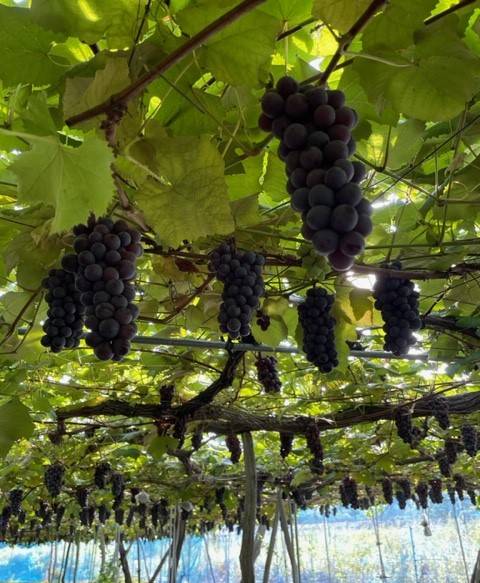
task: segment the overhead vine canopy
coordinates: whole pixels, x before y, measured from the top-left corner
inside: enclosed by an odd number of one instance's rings
[[[126,486],[144,489],[152,500],[192,502],[194,522],[235,520],[238,496],[245,495],[245,472],[236,462],[241,433],[252,461],[248,433],[253,435],[256,470],[266,493],[263,514],[271,513],[274,483],[313,496],[316,502],[337,504],[339,484],[348,489],[351,479],[380,493],[382,480],[444,480],[453,488],[458,473],[470,490],[478,486],[474,429],[480,408],[477,363],[480,359],[480,271],[478,225],[480,206],[480,5],[472,0],[380,0],[137,0],[0,0],[0,272],[2,292],[0,299],[0,491],[22,488],[26,510],[33,516],[40,499],[45,498],[44,471],[49,464],[62,464],[65,503],[76,517],[79,509],[69,497],[84,485],[95,504],[111,504],[115,494],[93,488],[95,467],[108,460],[112,471],[124,475]],[[311,91],[313,85],[343,92],[357,119],[349,155],[366,166],[363,195],[373,206],[373,230],[350,270],[337,272],[302,234],[302,218],[291,206],[278,137],[258,128],[263,93],[287,74]],[[138,331],[129,354],[117,362],[99,360],[87,344],[54,353],[40,343],[48,308],[42,281],[73,250],[73,227],[96,216],[120,220],[141,234],[144,251],[137,264]],[[224,283],[211,272],[212,251],[225,241],[235,249],[262,254],[265,293],[247,339],[230,341],[217,323]],[[418,292],[421,329],[415,332],[416,345],[398,357],[384,349],[383,319],[372,293],[375,282],[393,274]],[[324,373],[305,358],[298,306],[314,285],[334,295],[336,368]],[[224,507],[208,502],[213,488],[228,487]],[[276,362],[257,359],[278,348]]]

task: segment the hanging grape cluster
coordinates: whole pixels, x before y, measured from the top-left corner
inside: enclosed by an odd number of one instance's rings
[[[313,472],[320,474],[322,474],[324,470],[323,460],[324,456],[323,448],[320,437],[320,432],[316,423],[309,423],[305,431],[305,435],[308,447],[312,455],[312,460],[310,466]]]
[[[418,499],[421,508],[426,509],[428,506],[428,496],[429,492],[428,485],[424,482],[419,482],[416,487],[415,489]]]
[[[307,291],[306,300],[298,306],[299,321],[303,332],[303,351],[305,352],[307,360],[319,368],[322,373],[330,373],[338,364],[334,333],[335,319],[329,314],[334,301],[334,296],[327,293],[325,289],[319,288],[312,288]]]
[[[41,345],[49,347],[52,352],[57,353],[66,348],[75,348],[79,346],[84,324],[85,307],[80,302],[81,293],[75,288],[75,276],[64,269],[51,269],[48,276],[43,280],[42,285],[47,291],[45,298],[48,305],[47,318],[43,326],[44,335],[41,339]]]
[[[437,504],[441,504],[443,501],[442,486],[442,482],[439,478],[430,480],[430,485],[429,496],[432,503]]]
[[[384,349],[398,356],[402,356],[408,352],[409,347],[413,346],[416,342],[413,332],[417,331],[423,326],[419,314],[419,294],[415,291],[413,282],[409,280],[390,276],[377,276],[373,291],[375,302],[375,307],[381,311],[384,324],[383,329],[385,333]],[[395,262],[389,267],[400,271],[401,267],[400,262]]]
[[[455,463],[457,459],[458,447],[456,442],[450,439],[446,439],[444,443],[444,454],[449,464],[453,464]]]
[[[235,464],[238,463],[241,457],[242,450],[241,446],[240,441],[237,435],[232,433],[227,435],[225,441],[227,448],[230,453],[230,458],[231,462]]]
[[[48,492],[53,497],[57,497],[61,492],[63,486],[64,480],[64,475],[65,469],[63,465],[59,462],[55,462],[54,464],[50,465],[45,469],[44,474],[44,482]]]
[[[227,242],[221,245],[211,253],[209,268],[224,285],[222,296],[222,301],[218,318],[220,329],[223,333],[228,333],[231,338],[247,337],[251,332],[251,321],[259,305],[259,301],[265,291],[262,274],[265,257],[252,251],[242,251],[237,249],[233,243]]]
[[[170,384],[161,386],[159,390],[160,396],[160,403],[163,408],[170,408],[172,405],[172,401],[174,396],[175,390],[175,386]]]
[[[461,429],[462,442],[466,452],[470,457],[475,457],[477,453],[478,449],[478,435],[477,431],[475,427],[469,424],[464,424]]]
[[[431,400],[432,412],[440,427],[440,428],[445,430],[449,428],[450,424],[449,415],[449,407],[448,400],[444,396],[440,395],[434,395]]]
[[[395,413],[395,422],[397,430],[398,435],[404,442],[408,444],[412,444],[413,438],[413,427],[412,422],[411,415],[409,411],[404,409],[398,409]]]
[[[279,377],[277,367],[277,359],[273,356],[267,356],[263,357],[259,355],[256,360],[255,363],[257,371],[257,376],[258,380],[264,388],[266,393],[280,393],[282,384]]]
[[[343,506],[347,507],[350,506],[354,509],[359,509],[358,491],[357,484],[353,478],[346,476],[342,481],[339,488],[340,496]]]
[[[357,122],[356,112],[345,105],[345,95],[339,90],[330,91],[310,86],[300,86],[292,77],[283,77],[278,82],[275,89],[267,91],[262,98],[262,113],[259,120],[259,126],[263,131],[271,132],[280,139],[279,156],[285,164],[288,178],[286,188],[291,197],[291,207],[302,215],[302,235],[311,242],[319,254],[326,256],[334,269],[341,271],[347,270],[353,265],[354,257],[362,252],[365,244],[364,239],[372,230],[371,205],[363,196],[359,184],[365,176],[365,166],[360,162],[349,160],[356,148],[351,132]]]
[[[141,237],[139,232],[131,228],[123,221],[115,221],[105,218],[85,225],[79,225],[74,228],[75,239],[74,244],[77,264],[76,287],[81,293],[80,299],[86,310],[86,325],[91,331],[86,338],[87,345],[93,348],[96,356],[102,360],[122,360],[130,350],[130,342],[137,332],[135,323],[139,310],[133,302],[137,290],[132,282],[136,274],[136,259],[144,253],[140,241]]]
[[[22,489],[17,488],[10,490],[8,497],[9,501],[9,505],[11,510],[12,515],[17,516],[20,512],[24,493]]]
[[[385,502],[388,504],[392,504],[393,502],[393,486],[392,482],[390,478],[386,477],[387,478],[382,479],[381,486],[382,486],[382,490]]]
[[[292,450],[294,435],[293,433],[279,432],[280,442],[280,453],[281,457],[285,459],[291,452]]]
[[[110,463],[106,462],[101,462],[95,467],[94,474],[94,482],[98,489],[105,489],[111,474],[111,468]]]

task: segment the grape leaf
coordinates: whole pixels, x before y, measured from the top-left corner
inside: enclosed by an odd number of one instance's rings
[[[105,142],[92,133],[87,135],[81,147],[73,148],[62,144],[54,137],[42,138],[31,136],[32,149],[22,154],[10,168],[18,176],[19,192],[19,201],[28,204],[43,203],[54,207],[55,213],[52,222],[52,232],[59,232],[70,229],[74,225],[87,219],[90,213],[101,215],[106,211],[114,192],[114,185],[110,166],[113,160],[113,154]]]
[[[0,5],[0,51],[2,55],[0,62],[0,78],[6,87],[22,83],[28,83],[34,85],[44,85],[53,83],[65,74],[67,68],[57,65],[49,56],[49,50],[54,42],[61,42],[63,37],[43,29],[32,21],[29,11],[21,8],[10,8]]]
[[[33,19],[43,27],[60,33],[64,35],[77,37],[91,45],[107,35],[109,47],[121,49],[130,45],[134,38],[138,27],[137,20],[139,15],[137,3],[130,0],[93,0],[73,2],[69,0],[32,0],[31,11]]]
[[[167,182],[163,184],[151,178],[136,195],[136,199],[144,212],[147,221],[156,231],[161,241],[169,245],[176,246],[186,238],[193,241],[201,237],[216,234],[227,234],[233,231],[234,225],[227,194],[227,187],[224,176],[224,162],[217,150],[206,135],[197,138],[185,137],[177,137],[173,138],[163,137],[155,142],[154,159],[152,163],[157,171]]]
[[[16,398],[15,398],[0,406],[0,456],[4,457],[7,454],[14,442],[22,438],[28,438],[32,435],[34,428],[32,420],[26,407]]]
[[[370,0],[314,0],[313,11],[314,16],[322,20],[341,33],[346,32],[364,12],[370,3]]]

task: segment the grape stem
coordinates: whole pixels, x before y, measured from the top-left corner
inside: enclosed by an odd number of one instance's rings
[[[162,74],[204,43],[212,36],[237,20],[246,13],[266,1],[264,0],[244,0],[239,4],[218,18],[192,37],[186,42],[171,53],[156,66],[121,91],[100,104],[67,119],[65,123],[71,127],[102,114],[108,113],[120,106],[125,107],[129,102],[140,94],[145,88]]]

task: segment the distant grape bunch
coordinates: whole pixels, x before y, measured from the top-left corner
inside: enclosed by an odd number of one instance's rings
[[[282,384],[278,375],[277,364],[277,359],[272,356],[265,356],[267,357],[258,356],[255,362],[258,380],[264,388],[266,393],[280,393]]]
[[[360,162],[348,160],[355,151],[355,142],[350,133],[357,123],[357,113],[345,105],[345,96],[342,91],[336,90],[331,91],[309,85],[301,86],[291,77],[283,77],[277,83],[275,88],[266,92],[262,99],[262,113],[259,120],[259,127],[266,132],[272,132],[280,141],[278,156],[285,162],[288,179],[286,188],[291,197],[291,205],[294,210],[301,213],[303,222],[302,231],[304,238],[311,241],[316,251],[323,256],[327,256],[332,267],[338,271],[348,270],[354,264],[354,257],[362,252],[365,244],[364,238],[372,232],[371,205],[363,196],[359,184],[365,176],[365,166]]]
[[[397,356],[405,355],[416,342],[413,332],[418,331],[422,326],[422,322],[419,316],[419,293],[415,291],[413,282],[407,279],[387,276],[378,276],[374,288],[373,293],[375,301],[375,307],[381,311],[384,323],[385,339],[384,346],[385,350],[391,352]],[[394,262],[389,268],[401,271],[401,262]]]
[[[307,360],[319,368],[322,373],[330,373],[338,364],[334,333],[335,319],[329,314],[334,301],[334,296],[328,294],[323,288],[312,288],[307,291],[307,295],[305,301],[298,306],[299,321],[303,332],[303,349],[306,355]]]
[[[47,318],[43,326],[44,335],[41,340],[42,345],[49,348],[52,352],[57,353],[66,348],[75,348],[79,346],[81,336],[83,331],[84,323],[85,308],[81,303],[80,298],[81,294],[75,288],[75,276],[62,269],[52,269],[42,283],[47,292],[45,298],[48,305]]]
[[[259,301],[265,291],[262,274],[265,261],[263,256],[252,251],[244,251],[237,249],[233,243],[225,242],[211,253],[209,268],[224,285],[222,296],[222,302],[218,318],[221,332],[229,334],[230,338],[234,339],[248,336],[251,332],[251,322],[259,305]]]
[[[107,217],[84,225],[77,225],[73,230],[76,237],[74,241],[75,256],[69,255],[64,258],[63,267],[67,269],[76,263],[76,287],[81,293],[80,300],[86,308],[86,325],[91,331],[86,338],[87,345],[93,348],[96,356],[101,360],[111,360],[120,361],[130,352],[130,341],[136,335],[137,329],[135,323],[139,310],[133,302],[137,290],[132,282],[136,275],[136,260],[144,253],[140,241],[140,232],[131,228],[122,220],[114,222]]]

